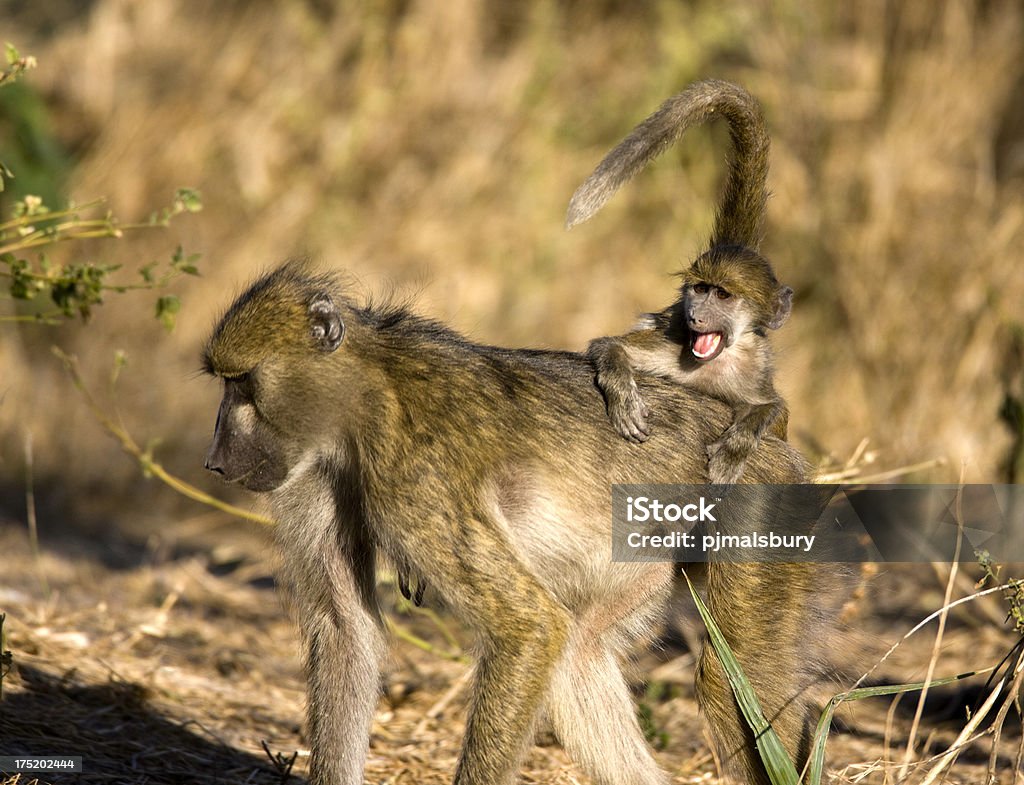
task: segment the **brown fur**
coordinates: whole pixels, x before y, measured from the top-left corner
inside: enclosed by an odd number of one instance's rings
[[[700,482],[705,473],[702,445],[727,424],[728,408],[685,387],[649,377],[639,383],[665,426],[640,450],[608,430],[587,358],[567,352],[504,349],[473,344],[441,325],[398,309],[359,306],[336,280],[291,263],[264,277],[238,299],[214,331],[204,354],[207,370],[223,378],[225,392],[206,465],[229,480],[269,494],[282,556],[280,582],[292,600],[307,648],[312,784],[360,785],[385,642],[374,588],[377,556],[431,578],[434,589],[479,636],[478,663],[463,749],[454,778],[457,785],[501,785],[513,782],[541,711],[545,711],[563,745],[597,783],[643,785],[667,782],[644,742],[617,658],[628,644],[657,630],[675,575],[671,564],[613,563],[609,533],[611,483]],[[792,657],[814,642],[803,638],[820,594],[809,566],[709,564],[708,602],[757,686],[765,709],[794,755],[803,753],[808,706]],[[699,688],[715,741],[730,773],[743,783],[766,783],[752,740],[712,652],[702,657]],[[747,473],[752,480],[783,483],[803,481],[806,464],[786,443],[767,437],[751,457]],[[788,613],[765,627],[760,620],[783,592]]]

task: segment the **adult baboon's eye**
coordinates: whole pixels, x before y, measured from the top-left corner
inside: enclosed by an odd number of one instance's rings
[[[708,292],[709,288],[708,284],[702,282],[694,285],[693,288],[694,291],[699,294],[705,294]]]
[[[719,299],[724,300],[728,300],[732,296],[730,292],[720,287],[716,288],[716,295]]]
[[[224,378],[225,388],[231,387],[237,395],[246,400],[252,400],[254,391],[254,383],[251,373],[248,372],[237,375]]]
[[[225,384],[229,384],[241,388],[249,386],[251,379],[250,372],[242,373],[241,374],[224,377]]]

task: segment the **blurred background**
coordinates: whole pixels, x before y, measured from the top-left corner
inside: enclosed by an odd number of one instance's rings
[[[281,258],[302,253],[353,273],[365,295],[395,290],[414,297],[417,308],[486,343],[582,349],[591,337],[624,331],[638,311],[658,309],[673,299],[675,272],[691,261],[709,232],[729,149],[724,128],[695,129],[588,223],[568,233],[561,226],[569,196],[609,148],[666,98],[698,79],[712,76],[741,82],[763,103],[773,139],[766,252],[797,296],[793,319],[776,335],[779,387],[790,403],[793,440],[813,459],[849,456],[866,436],[883,467],[944,458],[947,466],[912,479],[957,480],[964,460],[969,482],[1020,480],[1024,264],[1024,9],[1017,0],[921,3],[581,2],[193,2],[189,0],[1,2],[4,37],[40,61],[27,78],[0,93],[0,151],[16,177],[0,197],[4,209],[25,192],[81,201],[103,195],[122,220],[137,220],[168,201],[178,185],[200,189],[205,207],[161,232],[76,249],[76,254],[136,268],[180,244],[200,256],[201,277],[175,286],[184,306],[170,336],[152,319],[152,296],[114,297],[85,328],[20,325],[0,330],[0,478],[9,491],[21,487],[25,432],[33,433],[38,502],[67,510],[111,495],[122,513],[141,498],[144,514],[163,513],[168,493],[140,480],[136,468],[93,423],[47,348],[54,342],[77,354],[93,383],[108,378],[115,349],[128,353],[118,401],[124,421],[140,441],[159,437],[158,459],[187,479],[207,484],[201,465],[218,398],[217,384],[195,375],[198,353],[209,327],[240,287]]]
[[[103,197],[122,220],[141,220],[185,185],[202,191],[203,212],[178,217],[168,229],[53,251],[136,269],[181,245],[199,258],[200,275],[173,284],[183,306],[171,334],[153,317],[154,294],[111,295],[87,325],[0,324],[0,515],[20,528],[26,517],[27,436],[31,438],[34,499],[44,544],[62,531],[93,532],[105,560],[121,537],[146,543],[153,564],[165,531],[203,511],[142,473],[94,421],[49,348],[55,344],[80,358],[83,375],[142,445],[154,440],[156,456],[170,471],[215,493],[231,495],[201,468],[221,390],[198,372],[201,345],[217,316],[250,279],[286,257],[304,254],[352,273],[361,296],[397,291],[478,342],[582,350],[590,338],[627,330],[638,312],[662,308],[674,298],[676,272],[690,263],[709,233],[729,150],[725,128],[698,128],[624,189],[593,220],[567,233],[562,222],[569,197],[612,145],[667,98],[697,79],[714,77],[742,83],[763,105],[772,135],[769,217],[764,251],[796,294],[794,316],[773,338],[778,354],[777,385],[789,403],[791,440],[817,464],[871,458],[878,470],[944,461],[906,477],[917,482],[1023,482],[1024,466],[1024,6],[1017,0],[751,2],[743,0],[366,0],[362,1],[0,0],[0,34],[40,64],[16,84],[0,89],[0,159],[16,174],[0,197],[2,215],[28,193],[54,204]],[[127,353],[115,401],[105,394],[117,351]],[[174,588],[146,578],[151,607],[162,607]],[[22,304],[0,298],[0,316],[23,313]],[[253,498],[236,493],[233,500],[256,509]]]

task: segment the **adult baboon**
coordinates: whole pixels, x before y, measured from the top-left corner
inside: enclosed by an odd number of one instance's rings
[[[627,644],[656,630],[674,577],[669,563],[619,563],[611,561],[611,483],[705,482],[704,445],[724,429],[732,415],[724,403],[640,371],[636,381],[663,426],[642,447],[628,443],[608,427],[591,366],[584,355],[567,352],[505,349],[471,343],[442,325],[399,308],[358,306],[337,278],[291,262],[261,278],[234,302],[214,330],[204,352],[205,369],[223,380],[224,391],[206,467],[251,490],[270,494],[282,556],[281,581],[293,600],[306,645],[311,780],[318,785],[361,784],[370,723],[377,699],[384,637],[374,590],[377,555],[415,574],[429,574],[432,586],[479,637],[478,659],[468,725],[454,781],[460,785],[498,785],[513,781],[540,712],[545,710],[563,746],[598,783],[649,784],[666,782],[644,742],[616,657]],[[808,651],[803,626],[813,618],[817,586],[805,565],[709,564],[707,601],[761,697],[766,712],[792,754],[805,754],[808,708],[795,665]],[[754,745],[712,649],[703,651],[697,686],[722,761],[740,782],[766,782]],[[767,436],[750,458],[745,476],[753,482],[802,482],[805,463],[786,443]]]

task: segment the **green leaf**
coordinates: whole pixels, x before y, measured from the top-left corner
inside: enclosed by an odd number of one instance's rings
[[[178,188],[175,194],[175,206],[180,206],[180,208],[187,212],[194,213],[201,211],[202,207],[201,195],[199,191],[191,188]]]
[[[178,270],[183,273],[188,275],[197,276],[200,274],[195,262],[201,258],[201,254],[193,253],[184,258],[182,262],[178,265]]]
[[[172,331],[175,325],[175,319],[176,315],[180,310],[181,304],[179,298],[174,295],[165,295],[158,298],[156,305],[156,317],[160,320],[164,327],[168,332]]]
[[[6,60],[8,65],[13,65],[21,59],[19,50],[14,45],[7,41],[5,45],[6,55]]]
[[[825,749],[829,730],[834,712],[840,703],[874,697],[922,690],[925,686],[925,682],[896,685],[887,685],[853,689],[845,693],[841,693],[833,697],[823,711],[816,728],[810,758],[807,781],[808,785],[819,785],[823,771]],[[939,686],[974,676],[978,672],[970,672],[950,677],[934,679],[927,683],[929,687]]]
[[[740,709],[755,738],[755,743],[772,785],[799,785],[799,776],[795,765],[778,736],[763,713],[755,692],[720,629],[694,588],[688,577],[683,573],[708,632],[709,638],[728,678]]]
[[[10,280],[9,291],[11,298],[25,300],[33,299],[37,291],[27,260],[14,258],[11,254],[5,254],[3,261],[8,264]]]
[[[181,245],[178,245],[172,255],[170,264],[171,268],[177,272],[189,275],[198,276],[199,272],[194,262],[200,258],[200,254],[191,254],[186,256]]]

